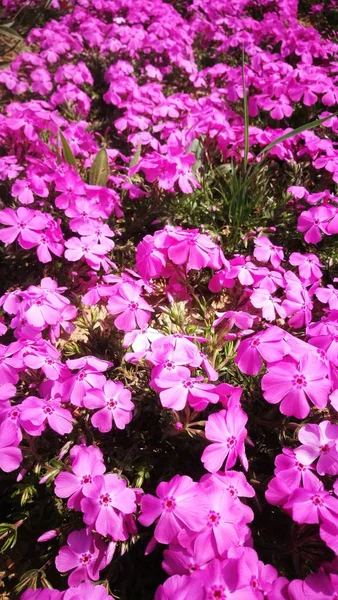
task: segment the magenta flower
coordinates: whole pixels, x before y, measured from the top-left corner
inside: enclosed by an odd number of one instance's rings
[[[158,542],[166,544],[170,543],[182,529],[182,527],[186,527],[192,531],[200,531],[204,526],[207,507],[205,499],[201,495],[201,488],[199,484],[194,482],[190,477],[186,476],[175,475],[169,482],[162,481],[158,486],[156,490],[157,498],[149,494],[144,495],[141,500],[141,514],[138,519],[142,525],[148,526],[158,519],[154,533],[155,538]]]
[[[75,587],[71,587],[65,591],[63,596],[63,600],[113,600],[112,596],[108,594],[105,585],[94,585],[89,582],[82,582],[79,586]]]
[[[83,518],[85,523],[90,526],[95,528],[98,533],[105,536],[109,535],[115,541],[124,540],[128,538],[128,533],[124,525],[123,516],[132,514],[136,509],[135,498],[135,492],[131,489],[127,487],[126,481],[114,474],[103,475],[95,476],[90,484],[85,486],[84,493],[85,497],[81,501],[81,509],[84,514]]]
[[[197,230],[193,230],[189,232],[184,231],[178,232],[176,237],[177,241],[174,245],[170,246],[168,250],[168,258],[176,265],[182,265],[186,263],[186,268],[187,272],[192,269],[199,270],[207,266],[209,262],[212,252],[216,246],[209,236],[202,234]]]
[[[141,289],[139,285],[135,283],[125,282],[120,285],[116,294],[110,297],[109,299],[107,308],[110,313],[118,316],[115,320],[115,325],[117,328],[126,332],[132,331],[138,327],[141,329],[145,328],[148,324],[150,317],[150,313],[155,310],[141,297]]]
[[[80,448],[71,466],[72,472],[62,472],[55,478],[55,494],[61,498],[69,498],[67,506],[76,510],[81,510],[81,501],[83,497],[83,493],[92,482],[95,476],[102,475],[106,469],[99,451],[95,446],[81,447]]]
[[[296,579],[290,582],[288,589],[288,593],[287,600],[320,600],[336,600],[338,597],[338,578],[336,574],[327,574],[322,570],[317,573],[313,573],[308,576],[305,581],[298,580]]]
[[[73,237],[65,242],[66,249],[64,255],[68,261],[77,261],[84,258],[89,266],[97,271],[103,262],[103,258],[107,251],[105,247],[98,244],[90,237],[80,237],[82,238]]]
[[[107,564],[107,545],[101,540],[99,536],[88,532],[86,528],[81,530],[72,532],[67,539],[67,546],[61,547],[55,561],[56,567],[59,572],[64,573],[74,569],[68,578],[68,586],[77,586],[83,581],[91,580],[98,581],[100,570],[104,569]]]
[[[338,475],[338,452],[337,448],[338,436],[338,426],[330,423],[329,421],[323,421],[318,424],[307,424],[300,429],[298,434],[298,438],[302,445],[295,449],[295,454],[299,462],[305,465],[310,465],[317,459],[316,469],[319,475]]]
[[[324,408],[327,403],[331,385],[327,377],[327,369],[323,362],[313,353],[309,353],[302,356],[298,362],[289,356],[277,363],[272,365],[262,379],[262,388],[264,392],[264,397],[269,403],[274,404],[281,402],[280,411],[287,416],[295,416],[296,418],[303,419],[309,414],[310,410],[308,399],[318,408]]]
[[[289,348],[286,342],[284,341],[285,331],[277,327],[273,326],[266,330],[257,334],[241,342],[237,350],[237,354],[234,362],[235,362],[243,373],[250,375],[256,375],[261,369],[263,364],[262,359],[267,362],[274,362],[282,359],[288,353]]]
[[[276,312],[281,318],[285,318],[286,314],[284,308],[280,305],[281,301],[279,298],[275,297],[266,289],[259,288],[253,291],[250,297],[250,302],[254,307],[262,310],[262,315],[264,319],[268,321],[272,321],[276,319]]]
[[[320,206],[311,208],[307,211],[302,212],[298,219],[297,229],[301,232],[305,232],[304,238],[306,242],[316,244],[322,240],[322,233],[327,233],[327,227],[330,220],[333,216],[332,206]]]
[[[299,276],[304,280],[310,283],[314,283],[316,281],[321,278],[322,274],[320,267],[323,266],[316,255],[310,253],[302,254],[294,252],[290,256],[289,261],[291,265],[298,266]]]
[[[32,248],[39,243],[39,233],[47,226],[46,216],[39,211],[27,209],[23,207],[19,207],[16,211],[10,208],[6,208],[0,212],[0,223],[7,226],[0,231],[0,240],[6,244],[13,243],[18,237],[18,242],[23,248],[28,249]]]
[[[155,247],[154,238],[147,234],[137,246],[136,253],[136,269],[143,279],[148,280],[153,278],[157,278],[161,276],[166,265],[166,261],[165,256],[162,250]]]
[[[78,359],[68,360],[66,362],[67,367],[71,370],[77,370],[77,374],[67,373],[60,381],[60,390],[65,400],[69,400],[76,406],[83,406],[83,400],[88,390],[95,388],[101,390],[106,382],[106,378],[103,374],[112,364],[102,360],[89,356]]]
[[[205,491],[208,509],[205,519],[205,525],[197,535],[196,539],[201,547],[214,549],[215,555],[224,556],[227,550],[240,544],[248,537],[249,530],[242,521],[242,512],[238,503],[224,490],[219,486],[209,486]],[[180,535],[179,540],[181,541]]]
[[[292,450],[288,448],[282,448],[282,454],[277,455],[275,462],[275,473],[276,477],[281,479],[292,490],[302,485],[306,487],[309,480],[316,477],[313,472],[313,468],[308,464],[301,461],[301,456],[298,457],[297,451]]]
[[[131,401],[131,392],[125,388],[121,382],[107,381],[102,390],[98,389],[92,389],[87,392],[84,398],[84,406],[91,409],[100,408],[91,418],[92,425],[97,428],[102,432],[107,432],[112,430],[113,421],[118,429],[124,429],[127,424],[132,420],[132,412],[134,405]]]
[[[285,510],[290,510],[293,520],[300,524],[308,523],[311,524],[326,522],[331,522],[338,528],[338,499],[332,496],[329,492],[325,490],[323,484],[317,479],[312,479],[307,484],[307,488],[298,488],[292,492],[288,500],[284,506]]]
[[[49,427],[61,435],[63,435],[71,432],[73,419],[70,411],[62,407],[60,401],[55,398],[50,400],[45,400],[37,397],[31,396],[24,400],[21,406],[20,421],[27,432],[34,436],[35,435],[40,435],[40,428],[47,420]],[[39,428],[37,434],[35,428]]]
[[[254,239],[255,248],[253,253],[255,258],[260,262],[265,263],[270,261],[272,265],[275,269],[279,267],[284,258],[284,253],[282,248],[278,246],[274,246],[270,240],[265,236],[261,236]]]
[[[154,381],[156,388],[160,390],[160,399],[163,406],[169,408],[176,410],[183,410],[187,402],[197,410],[203,410],[210,402],[215,404],[219,398],[214,385],[203,382],[203,377],[192,377],[189,367],[179,367],[172,370],[164,368],[154,377]]]
[[[247,431],[245,425],[247,421],[247,417],[243,410],[237,405],[226,410],[222,410],[209,416],[205,426],[205,435],[207,439],[214,442],[205,448],[201,459],[206,469],[213,473],[217,472],[225,461],[225,468],[229,469],[235,465],[238,456],[245,470],[249,467],[245,452],[244,442],[247,435]]]
[[[21,440],[18,430],[14,423],[6,419],[0,426],[0,469],[8,473],[17,469],[22,461],[22,454],[18,446]]]

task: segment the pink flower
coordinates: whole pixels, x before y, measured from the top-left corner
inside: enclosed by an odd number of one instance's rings
[[[188,232],[186,231],[178,232],[176,238],[178,242],[168,248],[168,257],[175,265],[182,265],[186,263],[186,268],[187,272],[192,269],[199,270],[207,266],[210,260],[211,254],[215,247],[214,243],[207,235],[198,233],[198,230],[193,230]]]
[[[40,435],[40,427],[47,421],[50,427],[55,431],[61,435],[64,435],[71,432],[72,428],[72,415],[69,410],[67,410],[61,406],[61,402],[55,398],[50,400],[46,400],[31,396],[24,400],[21,406],[22,408],[20,415],[20,422],[24,422],[26,424],[22,424],[26,431],[32,435]],[[30,425],[34,426],[31,429]],[[35,430],[39,427],[38,431]]]
[[[169,482],[162,481],[157,487],[156,492],[158,498],[149,494],[144,495],[141,500],[141,514],[138,519],[142,525],[148,526],[158,519],[154,534],[157,541],[166,544],[170,543],[182,529],[182,527],[186,527],[192,531],[198,531],[202,529],[204,525],[205,519],[206,503],[201,495],[201,488],[198,483],[194,483],[190,477],[186,476],[175,475]]]
[[[271,241],[265,236],[261,236],[254,239],[255,248],[253,253],[255,258],[260,262],[265,263],[270,261],[272,265],[275,269],[279,267],[281,263],[284,258],[284,253],[281,247],[273,245]]]
[[[293,491],[290,496],[284,507],[286,510],[290,510],[293,520],[300,524],[309,523],[309,524],[320,523],[327,521],[332,523],[338,527],[338,499],[332,496],[329,492],[325,490],[323,484],[317,479],[312,479],[307,484],[307,488],[299,488]]]
[[[153,278],[157,278],[161,276],[166,265],[166,260],[163,251],[155,247],[154,238],[147,234],[137,246],[136,253],[136,269],[143,279],[148,280]]]
[[[88,390],[93,388],[102,389],[106,381],[106,377],[102,373],[107,370],[112,364],[102,360],[89,356],[77,359],[67,360],[66,364],[69,369],[78,371],[76,374],[68,373],[60,380],[60,390],[65,400],[69,400],[76,406],[83,406],[83,400]]]
[[[189,368],[185,367],[179,367],[172,370],[164,367],[155,377],[153,381],[155,389],[161,390],[159,395],[161,402],[164,407],[176,410],[182,410],[188,401],[191,406],[197,410],[202,410],[207,406],[209,402],[216,403],[219,399],[214,384],[203,383],[203,377],[192,377]]]
[[[205,548],[213,548],[216,556],[223,556],[232,547],[237,546],[242,543],[248,536],[249,531],[242,519],[242,512],[238,503],[223,489],[219,486],[215,485],[209,485],[205,490],[206,498],[208,509],[205,519],[205,524],[196,537],[198,544]],[[179,534],[179,542],[181,538]]]
[[[305,581],[298,580],[296,579],[290,582],[288,589],[288,599],[293,600],[335,600],[338,596],[338,577],[334,574],[327,574],[320,570],[318,573],[313,573],[308,576]]]
[[[103,257],[107,252],[106,248],[98,244],[89,237],[80,237],[82,238],[73,237],[65,242],[66,250],[64,256],[69,261],[77,261],[84,258],[90,267],[96,270],[98,270],[103,262]]]
[[[91,484],[86,485],[84,492],[84,497],[81,501],[81,509],[84,514],[83,518],[85,523],[90,526],[95,528],[98,533],[105,536],[109,535],[114,541],[125,540],[129,536],[124,526],[123,515],[130,515],[136,510],[135,497],[135,492],[127,487],[126,481],[113,474],[94,476]]]
[[[321,278],[322,274],[320,267],[323,266],[316,255],[308,253],[302,254],[295,252],[290,255],[289,262],[291,263],[289,264],[298,266],[299,273],[300,277],[310,283],[314,283],[316,281]]]
[[[6,244],[13,243],[18,237],[18,242],[23,248],[28,249],[32,248],[39,243],[39,234],[46,226],[46,216],[39,211],[30,210],[20,206],[16,211],[10,208],[6,208],[0,212],[0,223],[8,226],[0,231],[0,240]]]
[[[235,465],[238,456],[244,468],[248,469],[248,462],[245,453],[244,441],[247,435],[247,431],[245,425],[247,421],[247,417],[243,410],[238,406],[233,407],[229,406],[228,410],[222,410],[209,416],[205,426],[205,435],[207,439],[212,441],[213,443],[206,447],[202,455],[201,459],[206,469],[211,472],[214,473],[220,469],[225,460],[225,468],[229,469]]]
[[[250,375],[256,375],[262,369],[262,359],[268,362],[274,362],[282,359],[288,353],[289,348],[286,342],[284,341],[285,331],[277,327],[273,326],[266,330],[255,335],[241,342],[237,350],[237,354],[234,362],[238,365],[239,369],[244,373]]]
[[[288,448],[282,448],[282,454],[277,455],[275,462],[275,473],[276,477],[281,479],[291,490],[301,486],[307,487],[307,482],[312,478],[316,478],[312,471],[312,467],[308,464],[301,461],[301,457],[298,457],[297,452]]]
[[[288,356],[281,361],[269,367],[268,372],[262,379],[262,388],[264,391],[264,397],[269,403],[276,404],[281,402],[280,411],[287,416],[295,416],[296,418],[303,419],[309,414],[310,410],[308,399],[318,408],[324,408],[328,401],[328,397],[331,386],[327,378],[327,369],[322,361],[312,352],[301,357],[299,362]]]
[[[63,600],[113,600],[112,596],[108,594],[105,585],[94,585],[88,581],[82,583],[76,587],[71,587],[65,591],[63,596]],[[43,600],[48,600],[46,599],[40,599]]]
[[[134,404],[130,401],[131,395],[130,391],[125,388],[121,382],[107,381],[102,390],[93,388],[87,392],[84,398],[84,406],[91,409],[100,408],[91,418],[92,425],[97,428],[102,432],[107,432],[112,430],[113,421],[118,429],[124,429],[127,424],[131,421]]]
[[[297,229],[301,232],[306,232],[304,238],[306,242],[316,244],[322,240],[322,232],[327,234],[327,226],[333,215],[332,207],[319,206],[311,208],[307,211],[302,212],[298,219]]]
[[[107,563],[107,545],[100,539],[98,535],[93,535],[85,529],[72,532],[67,539],[67,546],[61,547],[55,561],[56,567],[59,572],[64,573],[74,569],[68,578],[68,585],[73,586],[79,585],[83,581],[91,579],[95,581],[99,580],[99,574],[100,570],[104,569]]]
[[[329,421],[322,421],[319,425],[308,423],[299,430],[298,438],[302,445],[295,449],[295,454],[300,463],[306,465],[310,465],[318,458],[316,469],[320,475],[338,475],[338,452],[336,447],[338,440],[338,426],[330,423]]]
[[[262,311],[262,315],[264,319],[268,321],[272,321],[276,319],[276,312],[283,319],[286,315],[285,311],[281,305],[280,307],[281,300],[278,298],[271,295],[267,289],[255,289],[252,293],[250,297],[250,301],[255,308],[260,308]]]
[[[7,420],[0,425],[0,469],[8,473],[17,469],[22,461],[22,455],[21,451],[18,447],[21,439],[15,424]]]
[[[141,297],[141,289],[139,284],[126,282],[119,285],[117,293],[109,298],[107,309],[111,314],[119,316],[115,319],[115,326],[119,329],[128,332],[134,330],[137,326],[142,329],[146,327],[150,318],[150,313],[155,310]]]
[[[71,466],[72,472],[63,472],[58,475],[55,480],[55,494],[61,498],[69,498],[67,506],[76,510],[81,510],[81,501],[83,497],[83,492],[92,482],[95,476],[103,474],[106,469],[102,459],[102,455],[98,448],[93,445],[88,447],[81,447]]]

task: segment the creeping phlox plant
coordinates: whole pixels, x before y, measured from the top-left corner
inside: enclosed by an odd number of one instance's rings
[[[5,523],[0,524],[2,555],[0,574],[9,593],[23,600],[103,600],[136,597],[160,600],[338,600],[338,295],[333,236],[338,233],[338,116],[338,44],[325,33],[301,21],[297,0],[196,0],[172,3],[159,0],[55,0],[48,3],[2,0],[7,22],[26,11],[38,19],[13,59],[0,70],[1,295],[0,300],[0,463]],[[328,2],[311,7],[310,16],[320,24],[320,15],[335,8]],[[327,118],[319,127],[300,125]]]

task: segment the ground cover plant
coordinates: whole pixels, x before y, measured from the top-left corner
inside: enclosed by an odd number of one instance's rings
[[[337,11],[334,0],[320,3],[291,0],[60,0],[42,1],[2,0],[0,38],[3,58],[0,71],[0,286],[0,546],[0,598],[30,600],[152,600],[315,600],[338,599],[338,271],[336,267],[338,222],[338,44],[335,38]]]

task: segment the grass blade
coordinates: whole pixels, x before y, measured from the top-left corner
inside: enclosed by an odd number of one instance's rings
[[[243,95],[244,117],[244,159],[243,164],[244,168],[244,172],[246,172],[248,163],[249,147],[249,124],[248,103],[247,92],[246,88],[245,75],[245,62],[244,45],[243,43],[242,54],[242,79]]]

